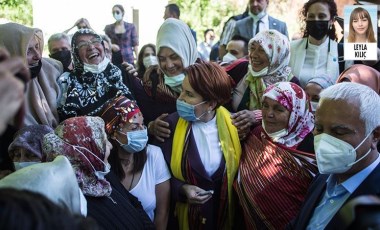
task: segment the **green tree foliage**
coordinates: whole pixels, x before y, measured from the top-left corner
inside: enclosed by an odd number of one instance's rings
[[[31,26],[33,22],[33,17],[32,4],[31,0],[0,0],[0,18],[4,18],[10,21],[11,21],[26,25]]]
[[[221,34],[224,24],[231,16],[243,13],[246,8],[246,1],[228,0],[220,1],[222,0],[178,0],[176,1],[170,1],[170,3],[176,3],[179,7],[181,11],[180,19],[184,21],[189,24],[189,26],[197,32],[197,38],[199,42],[203,40],[203,32],[208,28],[213,28],[217,37]]]
[[[180,7],[181,13],[180,19],[189,24],[189,26],[197,32],[197,37],[198,41],[203,41],[203,31],[209,28],[213,28],[217,36],[221,34],[224,24],[231,16],[243,13],[247,6],[249,0],[173,0],[169,3],[175,3]],[[290,38],[295,33],[299,31],[300,23],[298,19],[299,11],[303,7],[304,0],[269,0],[268,10],[268,14],[287,23]]]

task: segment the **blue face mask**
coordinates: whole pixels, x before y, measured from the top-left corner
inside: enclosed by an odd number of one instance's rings
[[[121,143],[116,139],[115,139],[126,152],[134,154],[133,153],[139,152],[144,149],[147,144],[148,140],[147,128],[146,130],[146,128],[142,130],[132,131],[125,133],[118,131],[119,133],[124,134],[127,138],[128,142],[127,144],[123,144]]]
[[[177,98],[176,105],[177,111],[179,115],[179,116],[188,121],[198,121],[203,116],[207,113],[210,113],[210,111],[206,111],[198,117],[196,117],[195,112],[195,107],[202,104],[206,102],[206,101],[201,102],[195,105],[192,105],[178,99]]]

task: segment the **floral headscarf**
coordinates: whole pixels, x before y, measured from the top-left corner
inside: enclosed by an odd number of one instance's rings
[[[306,94],[303,89],[299,86],[293,83],[289,82],[279,82],[268,87],[265,91],[263,95],[262,100],[266,97],[276,101],[286,108],[290,113],[287,131],[289,132],[284,136],[278,139],[277,143],[279,143],[291,148],[298,145],[299,143],[303,141],[306,136],[314,129],[314,116],[311,112],[309,107],[307,98]]]
[[[74,64],[74,71],[68,75],[63,74],[58,80],[63,88],[62,92],[64,100],[58,109],[60,120],[66,119],[70,117],[81,116],[98,116],[106,103],[116,97],[123,95],[133,99],[133,96],[128,87],[123,82],[122,71],[116,66],[109,62],[108,58],[104,57],[103,61],[108,61],[106,68],[102,71],[98,73],[94,73],[89,71],[85,71],[83,62],[79,56],[79,50],[77,47],[77,43],[78,37],[85,35],[92,35],[96,38],[102,40],[102,45],[104,49],[104,43],[100,35],[89,29],[79,29],[74,35],[72,39],[73,60]]]
[[[43,150],[47,157],[47,161],[52,161],[58,155],[63,155],[67,157],[74,169],[79,186],[85,195],[98,197],[101,196],[109,196],[111,193],[111,185],[107,180],[96,177],[94,170],[99,171],[105,171],[105,166],[103,162],[105,157],[106,145],[107,138],[105,133],[103,120],[99,117],[74,117],[64,121],[55,129],[54,133],[47,134],[44,138]]]
[[[260,100],[263,92],[269,85],[279,82],[290,81],[293,77],[291,69],[288,65],[290,58],[290,46],[288,38],[286,36],[275,30],[266,30],[260,32],[253,38],[249,41],[249,47],[255,42],[259,43],[265,52],[267,56],[269,61],[268,72],[257,75],[253,75],[252,71],[248,71],[246,79],[251,91],[250,98],[250,102],[249,107],[251,110],[261,108]],[[250,60],[249,69],[250,70],[252,69]]]
[[[108,135],[112,135],[115,131],[120,125],[125,123],[136,114],[140,112],[140,110],[136,103],[123,96],[119,96],[121,97],[116,98],[105,106],[101,116],[106,124],[106,131]]]
[[[366,65],[360,64],[356,64],[351,66],[341,73],[336,83],[340,83],[347,79],[351,82],[353,82],[365,85],[371,88],[377,92],[380,96],[380,72],[375,69]]]

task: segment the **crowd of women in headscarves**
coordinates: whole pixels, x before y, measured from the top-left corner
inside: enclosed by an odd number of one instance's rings
[[[320,92],[332,85],[347,81],[365,84],[380,94],[380,72],[366,65],[360,64],[352,65],[338,73],[338,66],[331,67],[328,60],[324,63],[333,70],[307,78],[308,63],[297,63],[303,51],[294,51],[287,37],[275,30],[261,31],[248,42],[249,55],[225,67],[213,62],[199,60],[196,44],[188,26],[180,20],[169,18],[164,21],[157,33],[156,46],[148,45],[142,49],[157,56],[158,63],[151,60],[152,65],[135,75],[123,66],[113,64],[105,51],[105,42],[99,34],[90,29],[79,29],[72,38],[73,71],[63,73],[62,64],[52,59],[42,57],[43,39],[41,30],[14,23],[0,24],[0,55],[2,63],[10,57],[20,57],[29,69],[25,82],[24,99],[3,122],[6,126],[1,137],[1,152],[6,154],[12,164],[7,168],[7,158],[1,157],[0,196],[9,198],[0,201],[0,207],[8,207],[0,212],[0,227],[25,226],[33,220],[53,225],[59,221],[48,216],[60,215],[62,219],[75,219],[70,229],[97,228],[116,229],[283,229],[298,214],[310,183],[318,172],[314,150],[314,113],[318,105]],[[332,0],[309,0],[304,7],[305,14],[315,3],[330,7],[335,4]],[[32,213],[43,213],[37,216],[19,210],[24,205]],[[326,33],[324,39],[331,40]],[[29,207],[23,203],[33,203]]]

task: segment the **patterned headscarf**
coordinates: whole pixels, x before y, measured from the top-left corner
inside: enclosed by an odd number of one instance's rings
[[[197,45],[188,25],[187,25],[182,21],[177,19],[171,18],[167,18],[158,30],[156,46],[157,48],[157,55],[162,47],[167,47],[172,49],[175,53],[181,57],[184,68],[185,68],[194,63],[198,57]]]
[[[102,42],[103,49],[105,50],[104,43],[102,37],[96,33],[92,30],[87,28],[82,28],[84,29],[80,29],[73,35],[71,43],[72,49],[73,53],[72,51],[74,66],[74,72],[78,74],[83,74],[83,61],[80,59],[79,54],[79,50],[77,47],[77,40],[79,36],[86,35],[92,35],[96,38],[101,40]]]
[[[262,75],[259,77],[263,77],[264,81],[267,86],[275,83],[281,81],[289,81],[293,76],[291,72],[291,69],[288,65],[290,58],[290,46],[288,38],[286,36],[275,30],[267,30],[260,32],[253,38],[249,42],[249,48],[254,42],[259,43],[267,55],[269,62],[268,73]]]
[[[286,108],[290,113],[287,131],[288,131],[288,134],[280,138],[277,142],[284,145],[288,147],[293,147],[297,145],[304,140],[304,139],[314,128],[314,116],[311,112],[308,103],[306,94],[303,89],[299,86],[293,83],[289,82],[280,82],[269,86],[265,91],[262,100],[266,97],[276,101]]]
[[[339,79],[338,77],[337,83],[340,83],[347,79],[351,82],[353,82],[365,85],[371,88],[377,92],[380,96],[380,72],[373,68],[366,65],[360,64],[355,64],[348,68],[340,74]]]
[[[11,154],[16,150],[19,149],[24,149],[36,156],[43,161],[44,161],[46,156],[42,154],[42,145],[43,139],[45,134],[52,132],[53,132],[53,130],[50,126],[46,125],[31,125],[23,128],[18,131],[15,135],[15,137],[13,141],[10,145],[8,149],[8,153]]]
[[[258,109],[262,107],[260,102],[262,94],[266,88],[270,85],[275,83],[280,82],[290,81],[293,77],[291,69],[288,65],[290,58],[290,46],[288,38],[286,36],[275,30],[266,30],[260,32],[253,38],[249,42],[249,47],[255,42],[259,44],[263,49],[267,56],[269,61],[268,72],[255,76],[249,71],[248,71],[246,79],[247,82],[251,91],[250,98],[249,109]],[[249,69],[251,69],[251,61],[250,59]]]
[[[140,112],[140,110],[136,103],[123,96],[119,96],[121,97],[116,98],[106,105],[105,106],[101,116],[105,122],[106,132],[108,135],[112,135],[115,131],[117,129],[121,126],[119,125],[125,123],[136,114]]]
[[[106,145],[107,137],[104,128],[104,121],[99,117],[75,117],[64,120],[55,130],[54,133],[50,133],[44,136],[43,150],[47,157],[47,161],[52,161],[58,155],[63,155],[67,157],[74,169],[79,186],[85,195],[98,197],[101,196],[109,196],[111,192],[111,184],[105,179],[98,179],[95,174],[94,169],[97,171],[105,171],[105,166],[103,162],[105,157]]]
[[[72,39],[72,44],[74,67],[74,71],[68,75],[62,75],[59,80],[61,85],[66,85],[66,91],[64,90],[63,94],[66,99],[63,105],[58,108],[59,115],[61,120],[71,117],[78,116],[98,116],[106,103],[116,97],[123,95],[133,99],[133,96],[129,89],[123,82],[122,71],[116,66],[109,62],[107,66],[101,73],[93,73],[89,71],[85,72],[83,62],[79,56],[79,51],[77,47],[77,43],[78,37],[85,35],[92,35],[96,38],[102,40],[102,45],[104,49],[104,43],[100,35],[89,29],[79,29],[74,35]]]

